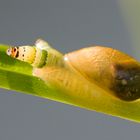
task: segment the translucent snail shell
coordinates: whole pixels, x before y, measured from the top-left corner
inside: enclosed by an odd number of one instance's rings
[[[139,87],[140,79],[140,66],[137,61],[133,58],[121,52],[111,48],[97,46],[95,47],[83,48],[83,49],[69,53],[64,56],[70,66],[79,72],[89,80],[92,82],[95,82],[100,85],[103,85],[103,87],[113,91],[113,94],[123,100],[131,101],[140,98],[140,85]]]
[[[69,70],[81,75],[82,76],[88,80],[88,81],[93,82],[105,89],[110,90],[113,95],[118,98],[125,101],[133,101],[140,98],[140,85],[139,87],[140,79],[140,66],[138,62],[133,58],[117,50],[111,48],[98,46],[85,48],[63,55],[61,53],[54,49],[50,47],[50,45],[46,42],[42,40],[38,40],[35,45],[34,47],[28,46],[14,47],[10,48],[7,50],[7,54],[12,57],[29,63],[34,67],[42,69],[45,66],[52,66],[53,68],[62,67]],[[65,75],[63,75],[63,78],[65,78]]]

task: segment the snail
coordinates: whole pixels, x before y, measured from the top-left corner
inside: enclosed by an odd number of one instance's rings
[[[33,75],[37,76],[46,82],[52,79],[52,82],[56,77],[61,79],[60,83],[61,82],[65,82],[65,85],[70,84],[72,88],[79,84],[78,82],[75,83],[72,81],[67,80],[73,76],[68,73],[73,73],[76,75],[85,79],[90,83],[95,83],[100,86],[101,84],[103,89],[107,90],[116,98],[123,101],[134,101],[140,98],[140,85],[139,87],[140,79],[140,65],[135,59],[128,55],[112,48],[100,46],[93,46],[85,48],[65,54],[64,55],[58,51],[52,48],[48,43],[40,39],[36,41],[35,46],[28,46],[10,47],[6,53],[10,56],[18,60],[26,62],[32,65],[34,69],[33,71]],[[51,74],[52,71],[60,71],[55,73],[52,75]],[[53,78],[47,77],[46,75],[50,75],[55,77]],[[41,75],[41,71],[45,71],[42,73]]]

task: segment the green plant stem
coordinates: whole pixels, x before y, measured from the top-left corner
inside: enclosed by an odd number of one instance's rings
[[[57,88],[57,86],[51,86],[40,79],[32,75],[33,68],[28,64],[17,60],[12,58],[7,55],[6,56],[6,51],[9,46],[4,45],[0,45],[0,88],[1,88],[18,91],[27,94],[32,94],[32,95],[50,99],[53,100],[58,101],[69,104],[92,110],[94,110],[115,116],[135,121],[140,122],[140,101],[132,102],[128,102],[122,101],[112,97],[107,94],[107,91],[104,90],[96,85],[97,84],[91,86],[89,90],[91,97],[86,97],[86,94],[82,95],[84,97],[79,96],[84,93],[77,94],[74,90],[69,89],[71,90],[67,91],[63,90],[64,87]],[[80,84],[80,79],[79,82],[79,87],[77,87],[81,89],[81,92],[85,90],[83,86],[87,83],[85,82]],[[73,78],[75,77],[71,76],[69,77]],[[69,79],[72,81],[75,79]]]

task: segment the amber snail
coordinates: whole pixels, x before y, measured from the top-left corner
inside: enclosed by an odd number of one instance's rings
[[[121,100],[126,101],[134,101],[140,98],[140,85],[139,87],[140,79],[140,66],[138,62],[133,58],[119,51],[112,48],[97,46],[85,48],[63,55],[58,51],[54,49],[46,42],[40,39],[35,43],[35,46],[26,46],[12,47],[7,50],[7,55],[8,55],[19,60],[27,62],[31,64],[34,68],[33,74],[38,77],[47,82],[47,80],[49,81],[45,75],[40,74],[38,75],[40,69],[43,69],[45,66],[44,72],[45,70],[47,75],[51,69],[51,71],[56,71],[61,68],[62,70],[60,74],[60,72],[54,76],[61,78],[62,76],[61,80],[65,78],[65,85],[69,83],[66,83],[70,77],[68,74],[63,73],[63,69],[66,69],[77,74],[78,75],[80,75],[86,79],[91,83],[93,82],[97,84],[98,85],[102,85],[103,88],[109,90],[112,94],[115,97]],[[71,83],[71,86],[74,86],[75,83]]]

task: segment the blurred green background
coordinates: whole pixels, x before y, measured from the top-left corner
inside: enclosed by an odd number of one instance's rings
[[[132,45],[131,47],[132,51],[132,55],[138,59],[136,60],[140,60],[140,55],[139,57],[140,51],[140,1],[138,0],[133,0],[135,1],[129,0],[119,0],[120,13],[121,13],[123,21],[125,25],[127,30],[128,30],[128,34],[130,35],[130,41]]]

